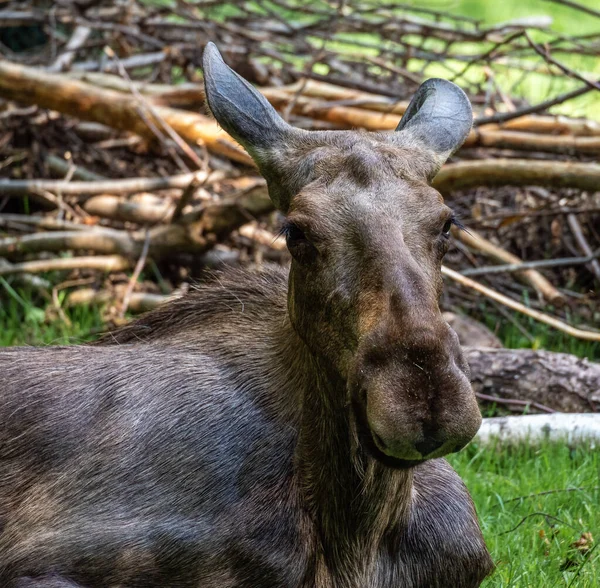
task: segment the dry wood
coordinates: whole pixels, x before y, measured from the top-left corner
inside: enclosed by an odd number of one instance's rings
[[[0,180],[0,195],[21,196],[33,192],[48,192],[82,196],[102,194],[129,194],[167,189],[184,189],[195,179],[205,185],[223,177],[222,171],[209,173],[201,171],[198,172],[162,178],[131,178],[119,180],[87,181],[41,180]]]
[[[69,69],[76,55],[78,49],[85,44],[91,33],[91,28],[79,24],[74,30],[71,37],[66,45],[65,50],[61,55],[59,55],[47,71],[58,72]]]
[[[469,276],[504,273],[516,273],[526,269],[533,269],[550,268],[562,266],[585,264],[597,260],[600,256],[600,249],[596,252],[586,257],[575,257],[548,259],[495,266],[488,266],[472,268],[460,271],[462,275]]]
[[[16,65],[7,61],[0,61],[0,96],[26,104],[35,104],[43,108],[49,108],[81,119],[103,123],[120,130],[130,131],[151,139],[155,136],[146,123],[139,115],[137,102],[135,98],[122,93],[99,88],[70,78],[64,75],[50,74],[31,67]],[[192,144],[203,143],[209,150],[245,164],[252,165],[251,158],[224,131],[220,130],[214,121],[200,114],[164,107],[156,106],[156,113],[183,138]]]
[[[278,88],[262,88],[261,90],[266,97],[277,101],[282,99],[281,92],[285,92],[290,96],[299,95],[330,101],[351,103],[356,108],[393,114],[402,115],[408,106],[408,102],[394,100],[385,96],[352,90],[324,82],[320,82],[312,80],[304,80],[304,83],[298,82],[294,84]],[[500,129],[533,133],[556,134],[569,134],[587,136],[600,136],[600,122],[586,119],[575,119],[560,115],[555,116],[543,115],[521,115],[500,124],[493,124],[487,123],[481,130],[492,131]],[[478,124],[480,119],[476,119],[475,123]]]
[[[46,216],[29,215],[6,213],[0,213],[0,227],[9,227],[13,224],[18,224],[22,226],[28,226],[36,229],[65,231],[63,230],[84,231],[92,231],[100,228],[93,225],[88,225],[77,222],[67,221]]]
[[[287,248],[285,238],[280,235],[276,235],[269,231],[262,228],[258,227],[256,223],[248,223],[238,228],[238,233],[242,236],[252,240],[257,243],[268,247],[277,251],[285,251]]]
[[[593,163],[588,163],[557,161],[539,161],[524,159],[488,159],[476,161],[463,161],[444,166],[433,181],[433,186],[445,195],[455,190],[462,190],[477,186],[511,185],[520,186],[528,185],[545,186],[556,188],[567,187],[590,191],[597,191],[600,187],[600,165]]]
[[[128,308],[133,290],[146,263],[149,251],[150,241],[150,233],[146,231],[144,242],[140,256],[135,266],[124,293],[122,303],[118,315],[120,319],[123,319]]]
[[[361,128],[374,131],[394,130],[402,117],[397,114],[367,110],[363,108],[336,105],[326,102],[320,102],[304,96],[294,96],[284,91],[271,90],[264,94],[276,108],[282,109],[289,105],[294,114],[329,122],[345,128]],[[490,127],[481,127],[473,130],[462,147],[473,147],[478,146],[559,153],[576,154],[600,154],[600,136],[544,135],[497,129]]]
[[[486,130],[481,127],[472,132],[465,142],[464,147],[482,146],[488,147],[567,154],[600,154],[600,136],[543,135],[523,132],[498,130]]]
[[[151,100],[153,104],[178,108],[199,109],[205,106],[205,98],[204,89],[201,84],[192,84],[186,83],[175,86],[164,84],[149,83],[134,81],[130,83],[116,75],[98,72],[76,71],[70,71],[67,76],[101,87],[129,94],[132,85],[142,94]]]
[[[98,254],[118,254],[128,257],[134,255],[139,247],[135,240],[124,231],[119,231],[112,229],[89,231],[57,231],[45,233],[33,233],[35,234],[0,239],[0,256],[10,256],[18,253],[57,252],[72,250],[88,250]]]
[[[567,221],[580,248],[586,256],[593,256],[594,254],[584,234],[578,219],[574,214],[567,214]],[[600,283],[600,264],[597,259],[592,259],[589,264],[590,269],[594,274]]]
[[[575,119],[559,115],[555,116],[535,116],[527,115],[497,125],[489,126],[490,129],[498,128],[513,131],[548,134],[568,134],[586,136],[600,136],[600,124],[596,121],[585,119]],[[487,126],[480,128],[487,129]]]
[[[123,270],[130,267],[131,263],[128,259],[119,255],[112,255],[108,256],[98,255],[93,256],[65,258],[38,260],[16,263],[5,266],[0,266],[0,276],[23,273],[35,273],[79,269],[87,269],[96,270],[104,272],[111,272]]]
[[[445,275],[458,283],[488,297],[493,300],[510,308],[566,333],[576,338],[591,341],[596,341],[600,342],[600,332],[579,329],[567,324],[560,320],[538,311],[530,308],[471,279],[445,266],[442,266],[442,274]]]
[[[164,201],[160,204],[156,203],[148,203],[126,200],[121,197],[109,195],[100,195],[89,198],[83,205],[83,209],[90,214],[103,218],[127,222],[133,222],[139,224],[155,224],[166,221],[170,218],[175,208],[174,204],[168,201]]]
[[[464,348],[471,371],[472,384],[476,392],[505,399],[523,400],[539,403],[561,412],[582,412],[600,410],[600,365],[568,354],[526,349],[504,349]]]
[[[67,298],[66,303],[67,306],[81,306],[111,304],[115,304],[120,295],[120,291],[113,292],[108,290],[96,290],[92,288],[81,288],[70,293]],[[144,292],[132,292],[129,298],[128,309],[130,312],[137,313],[146,312],[158,306],[174,296],[169,296]]]
[[[521,259],[515,255],[496,245],[472,229],[465,231],[453,227],[453,236],[460,241],[472,249],[499,263],[517,264],[522,263]],[[527,269],[517,274],[520,280],[534,287],[548,302],[559,305],[564,303],[565,298],[549,281],[537,271],[533,269]]]

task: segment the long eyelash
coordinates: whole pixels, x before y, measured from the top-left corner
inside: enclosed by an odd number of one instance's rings
[[[453,216],[449,219],[452,224],[460,230],[465,230],[465,226],[464,225],[458,217],[457,217],[455,213],[453,213]]]
[[[287,237],[291,231],[294,226],[292,222],[291,222],[286,219],[283,223],[278,233],[277,232],[277,237],[281,237],[282,236],[287,238]]]
[[[450,221],[459,231],[463,231],[470,235],[472,234],[470,232],[461,221],[457,213],[453,211],[452,214],[452,218],[451,216]]]

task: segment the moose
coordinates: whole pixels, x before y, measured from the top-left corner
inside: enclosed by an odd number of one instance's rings
[[[454,216],[430,182],[446,159],[463,143],[473,123],[469,100],[454,83],[430,78],[417,91],[395,133],[299,130],[288,125],[257,90],[225,64],[215,44],[209,43],[203,56],[207,104],[220,125],[250,153],[267,182],[271,200],[285,216],[284,231],[292,260],[289,271],[267,266],[258,271],[225,270],[185,297],[166,304],[92,344],[69,347],[11,348],[0,351],[0,586],[8,588],[126,587],[265,588],[466,588],[478,586],[493,568],[468,491],[443,456],[462,449],[478,431],[481,418],[458,339],[440,314],[441,266]]]

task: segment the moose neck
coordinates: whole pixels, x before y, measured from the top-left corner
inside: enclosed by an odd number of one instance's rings
[[[304,377],[303,403],[296,457],[297,476],[302,497],[318,531],[322,562],[326,567],[355,578],[357,571],[366,573],[382,543],[387,540],[393,541],[395,532],[407,517],[412,489],[413,470],[395,470],[380,463],[365,452],[354,439],[351,413],[352,409],[347,400],[346,382],[331,366],[329,362],[312,354],[298,336],[294,333],[296,353],[294,362],[296,370],[300,361]],[[294,329],[287,320],[287,328]]]

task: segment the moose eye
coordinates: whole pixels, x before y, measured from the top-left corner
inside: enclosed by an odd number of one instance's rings
[[[453,225],[453,219],[448,219],[444,224],[442,228],[442,235],[445,237],[449,237],[452,225]]]
[[[307,238],[305,232],[293,223],[289,223],[283,226],[282,232],[286,238],[286,243],[291,255],[300,263],[305,264],[314,260],[317,254],[317,250]]]

